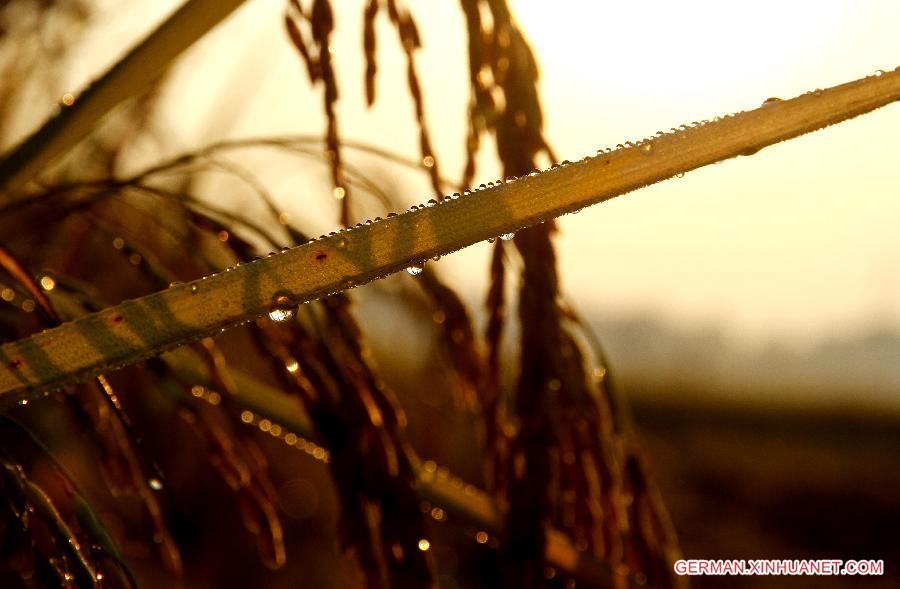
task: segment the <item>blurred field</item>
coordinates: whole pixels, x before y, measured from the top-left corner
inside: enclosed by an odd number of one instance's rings
[[[709,409],[682,405],[676,408],[638,403],[634,410],[680,538],[685,558],[714,559],[885,559],[885,577],[751,577],[693,578],[694,587],[895,587],[900,580],[896,567],[900,553],[895,531],[900,527],[900,471],[896,468],[900,451],[900,419],[818,413],[813,411],[781,412],[727,408]]]

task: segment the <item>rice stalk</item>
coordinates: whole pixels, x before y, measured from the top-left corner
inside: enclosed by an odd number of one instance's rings
[[[330,166],[333,194],[340,202],[340,223],[344,226],[348,226],[350,221],[350,196],[345,178],[338,129],[338,122],[335,108],[339,96],[336,76],[332,62],[330,43],[330,37],[334,29],[334,16],[329,0],[312,0],[310,8],[306,11],[298,0],[291,0],[285,16],[285,23],[289,38],[306,65],[311,84],[321,83],[323,87],[323,105],[327,123],[325,135],[326,156]],[[301,27],[304,23],[308,30],[309,42]]]
[[[259,426],[265,419],[265,430],[270,433],[278,425],[279,437],[285,443],[304,451],[316,459],[331,463],[333,457],[318,444],[322,441],[303,409],[279,388],[275,388],[238,369],[231,372],[237,386],[233,399],[242,413],[242,420],[249,426]],[[500,537],[503,532],[503,514],[492,495],[456,477],[445,468],[439,468],[434,462],[415,459],[414,465],[417,476],[416,490],[420,498],[444,509],[450,518],[485,534],[476,538],[478,542],[488,543],[490,538]],[[576,547],[575,542],[559,530],[551,529],[548,534],[546,551],[543,558],[548,565],[573,578],[580,585],[585,584],[592,587],[607,587],[613,573],[608,565]],[[172,371],[193,382],[210,382],[208,374],[198,368],[184,348],[164,354],[162,358]]]
[[[163,562],[170,572],[180,574],[182,570],[181,556],[172,536],[157,494],[150,481],[163,481],[162,474],[145,451],[118,399],[116,392],[105,376],[101,374],[96,376],[91,386],[66,390],[64,399],[72,409],[75,416],[86,423],[86,430],[91,432],[103,454],[102,466],[113,494],[125,494],[137,497],[150,519],[154,539]],[[55,326],[62,323],[62,319],[41,288],[10,252],[0,244],[0,267],[37,302],[44,326]]]

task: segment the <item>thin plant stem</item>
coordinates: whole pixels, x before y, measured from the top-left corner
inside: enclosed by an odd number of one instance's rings
[[[242,4],[244,0],[188,0],[156,29],[99,78],[77,96],[63,99],[58,113],[0,161],[0,190],[8,196],[22,188],[59,157],[66,153],[89,134],[100,120],[119,104],[130,98],[141,94],[160,78],[180,54]]]

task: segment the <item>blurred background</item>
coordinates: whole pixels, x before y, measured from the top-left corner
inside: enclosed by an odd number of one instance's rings
[[[898,582],[900,503],[900,290],[900,175],[897,171],[899,108],[894,105],[829,129],[688,174],[563,218],[557,244],[565,291],[608,352],[612,372],[632,410],[688,558],[884,558],[886,577],[879,579],[696,579],[696,587],[806,586],[887,587]],[[900,66],[900,4],[892,0],[818,3],[596,2],[511,0],[511,5],[539,60],[546,135],[559,159],[577,159],[601,149],[694,121],[756,107],[769,97],[786,98]],[[324,133],[320,89],[310,89],[303,67],[283,31],[284,0],[251,0],[188,52],[169,74],[145,130],[131,140],[115,171],[122,174],[223,139]],[[67,92],[76,93],[177,6],[178,2],[83,1],[80,16],[4,38],[4,69],[26,42],[55,69],[20,80],[22,100],[2,104],[2,148],[9,149],[39,125]],[[418,138],[401,49],[387,23],[379,20],[377,102],[367,109],[363,88],[362,1],[335,2],[336,26],[332,47],[341,93],[338,115],[343,140],[383,147],[417,161]],[[453,180],[462,174],[468,98],[464,21],[456,2],[409,2],[424,44],[417,57],[428,123],[442,173]],[[420,382],[438,360],[428,345],[430,322],[409,303],[409,277],[400,276],[354,291],[370,342],[390,382]],[[280,207],[309,235],[335,229],[338,209],[324,161],[247,148],[230,156],[261,177]],[[448,382],[424,391],[398,384],[416,450],[464,476],[478,477],[466,436],[468,417],[456,410]],[[304,542],[316,544],[309,527],[333,528],[336,508],[321,464],[279,473],[282,508]],[[399,210],[433,197],[425,174],[349,149],[344,158],[385,190]],[[490,249],[484,243],[446,257],[435,266],[466,299],[481,325]],[[232,177],[211,173],[200,176],[198,194],[252,217],[264,211]],[[462,547],[437,555],[447,563],[444,586],[469,586]],[[21,4],[3,14],[3,29],[28,31],[27,19],[45,17]],[[492,146],[484,145],[475,184],[500,177]],[[360,198],[353,207],[353,223],[385,213],[384,205]],[[223,570],[255,587],[256,565],[231,563]],[[353,575],[340,573],[312,581],[309,586],[349,586]],[[290,570],[271,574],[271,587],[289,586]],[[302,560],[318,557],[296,545],[288,555]],[[275,456],[287,451],[270,440],[262,441]],[[113,130],[122,113],[115,113],[104,124]]]

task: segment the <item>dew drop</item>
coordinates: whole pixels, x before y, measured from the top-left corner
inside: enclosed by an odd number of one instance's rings
[[[278,322],[282,322],[290,319],[293,315],[293,310],[289,309],[284,309],[278,308],[271,310],[268,314],[269,318],[274,321]]]
[[[412,276],[417,276],[421,274],[424,270],[424,264],[420,263],[408,267],[405,269],[408,274]]]
[[[346,197],[346,192],[345,188],[339,186],[339,187],[334,188],[333,193],[335,199],[341,200]]]
[[[191,284],[189,288],[190,294],[197,294],[199,290],[199,286],[195,284]]]
[[[430,199],[426,204],[425,206],[430,208],[435,206],[438,204],[437,200],[433,199]]]
[[[500,235],[499,238],[503,241],[508,241],[512,240],[515,236],[515,232],[511,232],[509,233],[505,233]]]
[[[281,322],[288,320],[293,317],[294,311],[293,307],[289,306],[287,297],[283,296],[278,296],[275,301],[275,306],[268,314],[268,316],[272,321]]]
[[[150,488],[156,491],[158,491],[162,490],[163,486],[162,482],[158,479],[156,478],[152,478],[148,480],[148,484]]]
[[[643,143],[640,147],[640,152],[644,155],[651,155],[653,152],[653,146],[652,142],[645,142],[647,143]]]

